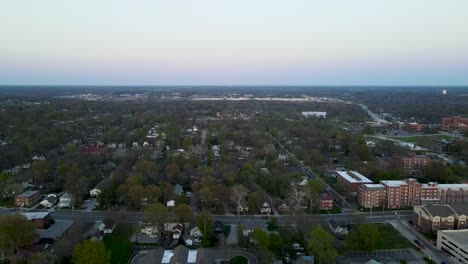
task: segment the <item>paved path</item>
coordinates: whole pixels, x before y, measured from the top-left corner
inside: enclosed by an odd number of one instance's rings
[[[231,230],[229,235],[226,240],[226,244],[230,246],[234,246],[238,244],[238,225],[229,225],[231,226]]]
[[[425,249],[420,249],[424,254],[432,259],[438,263],[445,261],[447,263],[452,263],[445,254],[437,249],[433,244],[433,243],[426,238],[421,234],[415,230],[405,221],[396,220],[387,221],[391,224],[405,237],[415,245],[417,246],[414,241],[416,239],[420,241],[424,245]]]

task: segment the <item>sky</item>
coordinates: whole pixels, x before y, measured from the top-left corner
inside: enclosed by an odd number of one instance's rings
[[[15,85],[29,84],[48,85],[451,85],[468,85],[468,1],[462,0],[284,0],[88,0],[73,1],[53,0],[26,0],[20,1],[0,0],[0,84]]]

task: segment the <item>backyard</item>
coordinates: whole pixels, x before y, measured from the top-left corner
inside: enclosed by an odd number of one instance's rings
[[[127,262],[126,261],[132,249],[133,245],[129,240],[130,236],[134,233],[134,225],[130,224],[119,224],[113,234],[108,236],[105,236],[103,240],[108,250],[111,250],[111,263],[123,264]]]

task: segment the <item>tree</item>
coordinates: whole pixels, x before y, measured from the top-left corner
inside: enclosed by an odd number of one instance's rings
[[[311,239],[309,242],[309,248],[316,258],[318,264],[322,264],[335,263],[336,261],[336,257],[338,254],[336,250],[333,245],[333,240],[334,240],[333,236],[329,233],[321,226],[316,226],[311,232]]]
[[[309,204],[309,210],[313,208],[314,208],[318,207],[319,203],[319,195],[325,191],[325,184],[322,180],[318,178],[314,178],[314,179],[309,180],[305,189],[305,196],[307,197]]]
[[[378,241],[379,233],[377,226],[374,224],[368,223],[359,225],[358,229],[352,229],[346,239],[346,247],[351,250],[364,250],[371,251],[375,249],[375,246],[377,239]]]
[[[27,264],[56,264],[60,263],[60,260],[58,256],[48,253],[38,253],[27,260]]]
[[[106,209],[111,207],[117,203],[117,193],[115,188],[111,185],[104,187],[99,195],[98,194],[97,201],[100,207],[106,208]]]
[[[155,224],[160,223],[167,218],[168,212],[168,211],[167,207],[160,203],[154,203],[147,207],[144,211],[144,218],[145,222],[151,223]]]
[[[379,231],[376,225],[371,223],[364,223],[359,226],[359,237],[362,244],[362,249],[365,250],[371,251],[375,249],[375,244],[379,237]]]
[[[267,232],[266,232],[263,230],[259,229],[255,229],[252,235],[255,240],[258,244],[260,248],[265,249],[267,249],[270,243],[270,241]]]
[[[111,251],[106,250],[104,243],[102,241],[94,240],[87,240],[82,243],[78,244],[75,248],[72,255],[72,262],[75,264],[106,264],[110,263],[111,257]]]
[[[289,194],[289,199],[290,197],[291,204],[296,212],[298,212],[302,210],[302,207],[304,199],[306,196],[306,192],[296,185],[293,185]]]
[[[145,187],[145,192],[146,198],[147,198],[149,203],[155,203],[159,201],[162,195],[161,190],[157,185],[151,184]]]
[[[25,217],[19,214],[10,214],[12,215],[0,216],[0,246],[3,254],[5,255],[14,254],[18,248],[24,246],[32,244],[32,243],[37,236],[36,229],[35,225]]]
[[[198,226],[203,236],[202,245],[204,247],[208,247],[210,244],[210,238],[212,234],[213,223],[213,219],[211,214],[207,211],[205,210],[200,213],[199,212],[198,221]]]
[[[234,202],[238,214],[242,211],[245,203],[245,199],[248,193],[248,190],[244,186],[240,184],[235,184],[231,189],[231,195],[230,197],[233,202]]]
[[[194,219],[194,215],[192,209],[189,205],[185,204],[179,204],[175,207],[174,212],[180,222],[184,223],[188,223],[193,221]]]

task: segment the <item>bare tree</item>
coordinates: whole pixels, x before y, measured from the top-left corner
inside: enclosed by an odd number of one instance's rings
[[[301,211],[303,203],[306,197],[306,193],[303,189],[296,185],[293,185],[289,194],[289,196],[288,194],[292,206],[296,212]]]
[[[236,206],[236,209],[239,215],[240,212],[240,208],[243,208],[246,196],[247,196],[248,192],[247,188],[240,184],[235,184],[231,189],[231,195],[230,197]]]

